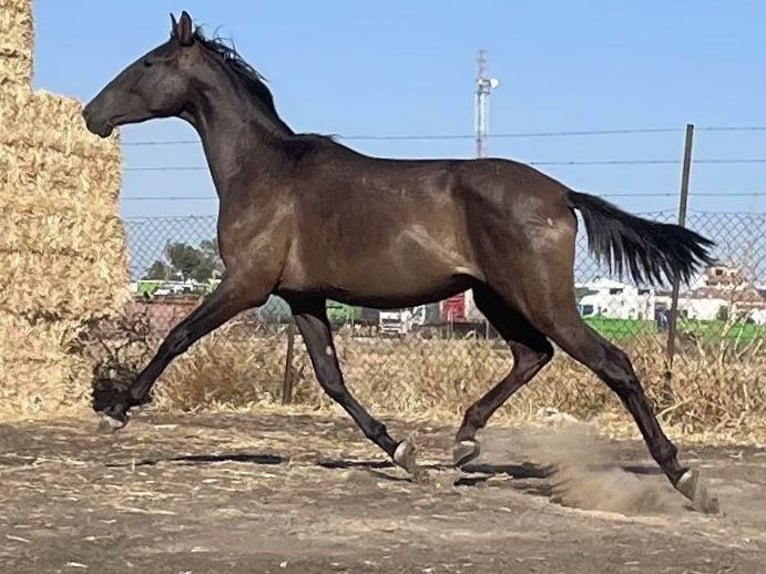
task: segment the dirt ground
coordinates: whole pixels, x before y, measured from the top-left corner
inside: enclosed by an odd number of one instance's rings
[[[683,460],[700,468],[720,500],[724,517],[694,513],[656,470],[642,443],[614,443],[594,435],[583,425],[491,427],[481,435],[484,452],[471,472],[460,473],[449,467],[452,426],[387,422],[395,437],[414,436],[430,481],[416,485],[363,438],[345,417],[262,414],[141,415],[117,435],[97,434],[95,418],[0,425],[0,571],[4,574],[67,572],[174,574],[295,572],[468,573],[530,572],[560,573],[627,572],[680,573],[766,573],[766,451],[748,447],[682,448]]]

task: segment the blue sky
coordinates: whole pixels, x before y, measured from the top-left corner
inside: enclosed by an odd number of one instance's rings
[[[634,128],[678,128],[677,132],[657,134],[491,139],[490,154],[525,161],[633,160],[640,159],[681,160],[685,123],[702,126],[766,126],[766,33],[766,3],[755,1],[719,2],[701,0],[668,2],[564,1],[392,1],[380,3],[340,0],[329,2],[226,2],[135,0],[124,2],[34,0],[36,35],[34,86],[87,101],[126,64],[168,37],[170,13],[185,9],[207,30],[232,39],[243,56],[267,77],[281,115],[294,129],[352,136],[471,134],[473,129],[473,83],[477,48],[487,49],[490,73],[503,82],[491,97],[491,133],[505,133]],[[635,212],[676,209],[677,196],[653,197],[642,194],[678,193],[681,165],[591,166],[540,166],[573,188],[602,195],[627,194],[609,199]],[[218,204],[207,171],[125,172],[121,202],[124,216],[214,214]],[[690,209],[766,212],[766,163],[693,165]],[[196,134],[180,120],[158,120],[122,129],[125,168],[205,165],[199,145],[131,146],[134,142],[196,139]],[[696,159],[766,159],[766,132],[697,132],[694,149]],[[417,141],[346,141],[361,152],[392,157],[473,157],[472,139]],[[138,200],[191,195],[201,200]],[[734,197],[729,193],[765,195]]]

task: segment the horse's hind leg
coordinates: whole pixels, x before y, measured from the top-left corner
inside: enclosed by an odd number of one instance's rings
[[[704,512],[719,512],[717,499],[709,495],[699,479],[697,472],[681,466],[677,458],[677,448],[664,433],[627,355],[621,350],[603,338],[586,324],[578,314],[573,301],[554,296],[550,292],[543,300],[552,301],[559,299],[560,306],[535,308],[535,317],[529,318],[563,350],[591,370],[615,392],[634,419],[653,458],[662,469],[673,486]],[[555,290],[555,286],[548,287]]]
[[[717,512],[718,504],[715,498],[708,495],[696,472],[680,466],[677,457],[677,448],[664,433],[627,355],[598,334],[585,323],[578,313],[574,290],[574,242],[576,234],[576,218],[560,205],[550,203],[541,206],[536,216],[526,218],[511,232],[501,225],[490,227],[477,225],[475,241],[488,287],[511,308],[517,310],[532,327],[593,372],[618,396],[635,421],[652,456],[673,486],[704,512]]]
[[[366,409],[357,401],[346,386],[339,366],[329,323],[327,318],[325,299],[310,298],[290,301],[296,323],[304,339],[318,382],[326,393],[349,413],[368,439],[376,444],[392,458],[394,462],[418,478],[414,447],[407,441],[397,442],[388,433],[385,425],[370,415]]]
[[[513,357],[513,364],[509,373],[498,383],[466,410],[462,423],[456,435],[453,450],[453,458],[456,466],[462,466],[479,455],[480,448],[475,436],[478,430],[484,427],[494,412],[501,406],[517,391],[532,379],[553,357],[553,348],[544,335],[535,328],[522,316],[510,307],[499,297],[486,286],[479,286],[474,289],[475,302],[478,308],[509,344]]]

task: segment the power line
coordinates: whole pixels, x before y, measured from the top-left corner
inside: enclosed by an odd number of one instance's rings
[[[198,201],[209,201],[218,200],[218,196],[135,196],[133,197],[120,197],[121,201]]]
[[[656,133],[663,133],[682,132],[682,128],[644,128],[640,129],[594,130],[572,131],[533,132],[499,133],[485,136],[491,139],[502,139],[546,137],[586,136],[601,135],[639,134]],[[345,136],[337,134],[327,134],[341,140],[354,141],[419,141],[474,140],[477,136],[468,134],[421,134],[399,135],[355,135]],[[187,145],[200,144],[200,140],[168,140],[164,141],[131,141],[122,142],[122,145],[130,147]]]
[[[218,200],[218,196],[136,196],[132,197],[121,197],[121,201],[209,201]],[[678,192],[659,192],[655,193],[608,193],[598,194],[599,197],[609,198],[614,197],[649,198],[652,197],[656,198],[661,197],[678,197]],[[708,192],[695,193],[691,192],[689,197],[766,197],[766,192],[730,192],[726,193]]]
[[[707,126],[705,127],[695,128],[696,131],[728,132],[749,132],[747,131],[757,132],[766,131],[766,126]]]
[[[164,172],[171,171],[175,172],[182,171],[208,171],[208,166],[140,166],[138,167],[124,167],[122,171],[135,172]]]
[[[751,164],[766,163],[766,158],[753,158],[747,159],[713,159],[693,160],[693,163],[712,164]]]
[[[537,166],[581,166],[636,165],[678,165],[682,161],[678,159],[640,159],[636,160],[544,160],[523,162],[528,165]],[[208,171],[208,166],[140,166],[132,167],[128,166],[122,169],[127,172],[153,172]],[[711,159],[699,159],[691,160],[695,164],[766,164],[766,158],[713,158]]]
[[[757,197],[766,196],[766,192],[726,192],[722,193],[716,192],[697,192],[699,193],[690,192],[689,197]],[[602,197],[678,197],[678,192],[669,192],[665,193],[612,193],[596,194]]]
[[[647,160],[613,160],[557,161],[537,161],[525,162],[531,165],[675,165],[683,162],[677,159],[671,160],[649,159]],[[737,158],[733,159],[702,159],[692,160],[692,163],[701,164],[749,164],[766,163],[766,158]]]
[[[574,130],[531,132],[518,132],[487,134],[488,139],[496,139],[563,137],[646,134],[671,133],[682,133],[684,128],[670,127],[662,127],[658,128],[638,128],[587,130]],[[456,140],[473,140],[476,136],[472,134],[419,134],[397,135],[353,135],[345,136],[337,134],[327,134],[342,140],[371,141]],[[149,140],[123,141],[122,145],[132,147],[184,145],[200,144],[199,139],[185,139],[181,140]],[[695,128],[696,131],[720,132],[766,132],[766,126],[704,126]]]

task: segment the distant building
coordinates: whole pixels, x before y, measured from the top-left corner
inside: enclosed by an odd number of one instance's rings
[[[575,285],[577,289],[586,292],[577,303],[580,313],[583,317],[596,316],[619,319],[654,320],[655,296],[654,290],[650,288],[637,287],[611,279],[602,277],[595,277],[593,280]]]
[[[766,286],[758,286],[748,279],[741,268],[733,265],[718,265],[709,267],[691,281],[689,287],[679,293],[678,307],[680,316],[687,319],[711,321],[728,317],[732,314],[739,320],[748,320],[758,324],[766,324]],[[653,320],[662,319],[671,305],[671,293],[669,289],[657,291],[651,288],[636,287],[616,280],[598,276],[590,281],[577,284],[576,289],[582,294],[578,301],[578,309],[583,317],[597,316],[618,319]]]
[[[741,267],[731,265],[709,266],[688,288],[679,293],[678,307],[680,316],[688,319],[709,320],[723,319],[733,315],[739,320],[750,320],[758,324],[766,324],[766,294],[747,278]],[[669,306],[671,302],[671,291],[665,291],[657,294],[657,302]]]

